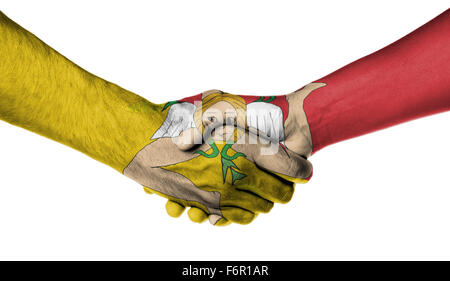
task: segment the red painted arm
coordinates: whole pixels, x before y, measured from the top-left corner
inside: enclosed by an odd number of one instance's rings
[[[310,128],[313,144],[313,153],[328,145],[417,118],[445,111],[450,110],[450,9],[408,35],[386,47],[370,55],[356,61],[316,81],[326,83],[326,86],[316,90],[307,97],[304,103],[304,107]]]

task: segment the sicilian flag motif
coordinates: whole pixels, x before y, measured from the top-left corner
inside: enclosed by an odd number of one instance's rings
[[[246,123],[247,129],[255,131],[259,134],[268,138],[271,142],[279,143],[284,150],[284,124],[288,115],[289,107],[285,96],[241,96],[237,95],[245,104]],[[159,129],[153,134],[152,139],[167,137],[171,138],[179,136],[184,130],[197,127],[194,118],[194,113],[199,105],[202,101],[202,94],[189,97],[176,101],[172,101],[165,104],[162,110],[169,110],[165,120]]]

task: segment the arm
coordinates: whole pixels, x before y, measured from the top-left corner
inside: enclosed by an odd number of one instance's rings
[[[328,145],[420,117],[450,110],[450,9],[415,31],[387,47],[348,65],[285,96],[288,108],[284,125],[284,145],[291,151],[303,156],[307,157]],[[279,163],[272,158],[268,157],[268,162]],[[263,128],[267,120],[262,120]]]
[[[304,99],[304,110],[306,114],[312,139],[312,149],[313,153],[328,145],[347,139],[365,134],[417,118],[449,110],[450,106],[450,9],[403,38],[376,52],[352,63],[316,81],[327,85],[317,90]]]

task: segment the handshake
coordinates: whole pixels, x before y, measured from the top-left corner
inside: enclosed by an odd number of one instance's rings
[[[306,183],[312,175],[312,167],[307,158],[324,146],[421,117],[450,110],[449,55],[450,9],[427,24],[385,48],[350,64],[321,79],[322,83],[312,83],[290,94],[282,96],[250,96],[234,95],[215,90],[207,91],[199,95],[158,105],[87,72],[60,54],[0,12],[0,108],[0,119],[47,137],[76,149],[110,166],[144,186],[145,191],[163,196],[169,200],[166,206],[169,215],[177,217],[189,206],[188,215],[193,222],[201,222],[207,219],[214,225],[225,225],[231,223],[249,224],[259,213],[268,213],[275,203],[286,203],[292,198],[295,183]]]
[[[127,109],[137,114],[155,111],[155,105],[160,116],[152,116],[157,123],[157,130],[153,132],[148,143],[135,156],[122,173],[141,184],[147,193],[155,193],[168,199],[166,210],[171,217],[179,217],[187,206],[191,208],[187,212],[191,221],[200,223],[208,219],[213,225],[226,225],[231,223],[248,224],[260,213],[268,213],[275,203],[287,203],[293,196],[295,183],[306,183],[312,175],[312,164],[306,159],[312,154],[312,143],[306,116],[303,110],[303,100],[317,88],[324,87],[324,83],[312,83],[299,90],[285,96],[247,96],[233,95],[217,90],[206,91],[198,95],[160,105],[156,105],[143,101],[129,105]]]

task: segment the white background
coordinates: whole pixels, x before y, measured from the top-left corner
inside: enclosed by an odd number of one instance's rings
[[[270,214],[260,216],[249,226],[232,225],[220,228],[205,223],[200,225],[190,222],[186,215],[176,220],[166,215],[162,198],[144,193],[139,185],[111,169],[67,147],[4,122],[0,122],[0,259],[123,259],[176,260],[181,259],[260,260],[435,259],[450,259],[450,182],[449,173],[450,113],[445,113],[411,122],[325,148],[310,159],[316,167],[310,184],[297,186],[296,193],[288,205],[276,205]],[[204,90],[215,88],[238,94],[272,95],[288,93],[400,38],[447,9],[448,1],[270,1],[125,1],[31,1],[1,0],[0,10],[70,59],[89,71],[158,103],[196,94]]]

